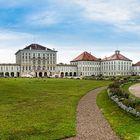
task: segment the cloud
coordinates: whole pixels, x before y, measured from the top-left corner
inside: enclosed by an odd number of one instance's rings
[[[140,21],[136,20],[139,18],[140,12],[140,1],[138,0],[107,0],[109,1],[103,0],[77,0],[79,1],[73,0],[69,1],[69,2],[65,0],[57,0],[63,2],[64,6],[65,5],[69,3],[69,5],[74,6],[79,8],[80,7],[79,17],[83,17],[85,20],[95,22],[106,23],[114,26],[114,28],[123,29],[125,29],[121,31],[135,32],[138,28],[139,31],[139,27]]]
[[[103,0],[69,0],[71,1],[65,0],[54,0],[56,1],[48,0],[42,0],[34,2],[33,0],[28,1],[26,0],[15,1],[11,0],[6,1],[0,0],[0,7],[3,8],[16,7],[20,8],[25,6],[26,7],[28,12],[22,17],[22,22],[19,24],[24,24],[37,27],[37,26],[46,27],[53,25],[63,24],[72,25],[79,23],[88,22],[93,22],[93,23],[97,22],[101,24],[105,23],[110,25],[114,27],[114,31],[127,32],[132,32],[139,31],[140,29],[139,30],[140,21],[138,20],[140,16],[140,1],[138,0],[107,0],[109,1]]]
[[[127,24],[128,23],[124,24],[116,25],[117,27],[118,28],[114,30],[117,32],[129,32],[134,33],[140,35],[140,25],[139,25],[135,23],[131,23]]]
[[[27,16],[26,15],[24,21],[26,21],[26,25],[27,24],[35,26],[47,27],[53,25],[59,25],[57,24],[65,25],[76,24],[76,23],[80,18],[78,20],[77,16],[79,11],[77,7],[72,7],[68,4],[66,3],[62,0],[54,0],[56,1],[48,0],[49,1],[42,0],[42,2],[39,7],[34,7],[32,11],[29,12]],[[37,5],[37,3],[34,4]]]
[[[26,20],[28,25],[41,26],[48,26],[59,23],[60,19],[58,14],[54,11],[43,11],[39,12],[35,13],[37,14],[33,13],[31,14],[26,17]]]
[[[0,48],[6,47],[2,45],[7,44],[6,46],[9,47],[14,43],[14,47],[15,46],[19,45],[24,42],[28,42],[30,39],[30,41],[33,40],[34,37],[35,36],[29,33],[20,32],[16,32],[8,30],[1,29],[0,32],[0,40],[1,44],[0,42]]]
[[[14,57],[15,52],[22,48],[26,45],[27,45],[32,42],[33,38],[33,35],[28,33],[13,32],[8,30],[5,30],[1,29],[0,32],[0,63],[15,63],[15,55]]]
[[[104,44],[99,43],[87,44],[87,43],[80,45],[74,46],[76,45],[58,45],[60,44],[55,45],[50,43],[45,45],[51,48],[55,48],[58,52],[57,57],[58,58],[57,61],[58,63],[62,62],[64,63],[68,63],[83,52],[85,51],[89,52],[93,55],[98,58],[102,58],[108,57],[114,54],[115,52],[115,50],[120,50],[121,54],[122,54],[130,59],[135,63],[139,61],[140,61],[140,55],[139,57],[140,48],[138,43],[126,44],[118,44],[118,47],[114,46],[114,43]]]
[[[140,50],[139,43],[125,44],[121,44],[121,43],[116,47],[115,48],[114,43],[111,43],[111,42],[107,44],[103,43],[89,43],[89,44],[86,42],[82,44],[73,45],[63,44],[63,45],[58,42],[55,44],[52,42],[48,42],[47,40],[43,39],[39,41],[39,44],[43,45],[49,48],[56,48],[54,49],[58,51],[57,59],[58,58],[57,62],[60,63],[58,62],[68,63],[84,51],[86,51],[90,52],[95,56],[99,58],[104,58],[105,56],[109,56],[113,54],[115,50],[115,49],[119,49],[123,55],[133,60],[134,64],[135,63],[140,60],[139,54]],[[13,32],[4,30],[2,31],[1,29],[0,36],[0,63],[15,63],[15,52],[23,48],[31,43],[33,43],[32,40],[34,36],[32,34],[26,33]],[[37,38],[41,38],[41,34],[40,36],[36,36]]]
[[[113,23],[124,23],[124,22],[129,20],[131,17],[131,13],[129,9],[129,4],[131,4],[130,0],[128,0],[127,4],[126,5],[126,0],[123,1],[117,0],[110,1],[98,0],[99,1],[95,0],[82,0],[75,2],[75,3],[82,7],[84,11],[83,15],[87,18],[91,20],[95,20],[108,22]],[[123,2],[125,1],[125,3]]]

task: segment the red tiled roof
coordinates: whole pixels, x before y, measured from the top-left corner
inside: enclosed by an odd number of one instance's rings
[[[94,61],[98,59],[89,53],[85,51],[86,52],[84,52],[70,62],[79,61]]]
[[[116,50],[114,55],[113,53],[113,55],[109,57],[106,57],[102,60],[108,60],[106,61],[114,60],[118,60],[131,61],[131,60],[119,53],[121,52],[117,50],[117,52]]]
[[[135,64],[133,65],[136,66],[140,66],[140,61]]]

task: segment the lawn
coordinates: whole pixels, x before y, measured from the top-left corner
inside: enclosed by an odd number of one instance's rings
[[[131,94],[129,91],[129,87],[133,85],[139,83],[137,82],[133,82],[135,83],[130,83],[124,84],[121,88],[126,92]]]
[[[140,140],[140,119],[137,118],[125,112],[117,106],[114,102],[110,100],[107,94],[107,91],[102,91],[97,97],[97,103],[103,113],[105,117],[109,122],[111,125],[113,129],[117,134],[118,135],[124,140]]]
[[[76,107],[80,98],[84,95],[89,91],[98,87],[104,86],[109,84],[111,82],[105,81],[82,80],[62,79],[10,79],[6,78],[4,79],[0,79],[0,139],[5,140],[49,140],[60,139],[72,136],[76,134],[75,130],[76,126]]]
[[[135,82],[133,83],[128,83],[124,85],[121,87],[125,92],[129,93],[131,97],[133,97],[137,99],[140,99],[134,95],[129,91],[129,87],[133,85],[138,84],[140,82]]]

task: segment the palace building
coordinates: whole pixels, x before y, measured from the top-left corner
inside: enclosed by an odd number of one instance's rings
[[[125,76],[128,75],[132,75],[132,60],[129,59],[121,54],[120,55],[120,51],[118,49],[117,51],[116,49],[115,54],[112,55],[112,56],[104,58],[101,62],[101,74],[105,76],[110,76],[114,75],[112,76],[121,75]]]
[[[16,55],[16,64],[19,65],[20,69],[20,76],[27,76],[40,77],[44,77],[51,76],[55,74],[56,64],[56,57],[57,51],[48,48],[37,44],[32,44],[28,46],[21,50],[18,50],[15,55]]]
[[[132,62],[133,61],[121,54],[119,50],[116,50],[114,54],[109,57],[106,57],[103,59],[98,58],[87,52],[84,52],[71,61],[70,60],[70,64],[62,64],[64,63],[57,64],[57,52],[55,49],[51,49],[38,44],[32,44],[28,46],[20,50],[19,50],[15,53],[16,57],[16,63],[14,64],[0,64],[0,77],[74,77],[87,76],[91,76],[95,75],[96,76],[100,75],[107,76],[121,76],[136,75],[140,75],[140,62],[136,63],[137,64],[132,64]]]

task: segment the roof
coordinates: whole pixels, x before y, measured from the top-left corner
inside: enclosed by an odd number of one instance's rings
[[[37,44],[30,44],[30,45],[25,47],[23,50],[38,50],[44,51],[42,50],[46,51],[50,51],[57,52],[57,51],[53,49],[53,50],[44,46]],[[21,50],[18,50],[15,54],[16,56],[18,52],[19,53],[21,51],[23,51]]]
[[[85,51],[86,52],[84,52],[77,57],[70,62],[81,61],[96,61],[98,59],[96,57]]]
[[[117,51],[116,49],[115,54],[113,54],[113,55],[109,57],[106,57],[102,60],[104,61],[117,60],[129,61],[133,61],[123,55],[119,53],[121,52],[118,50]]]
[[[52,50],[50,49],[38,44],[32,44],[28,46],[23,49],[29,49],[32,50],[30,49],[35,50]]]
[[[132,66],[140,66],[140,61],[138,62]]]

